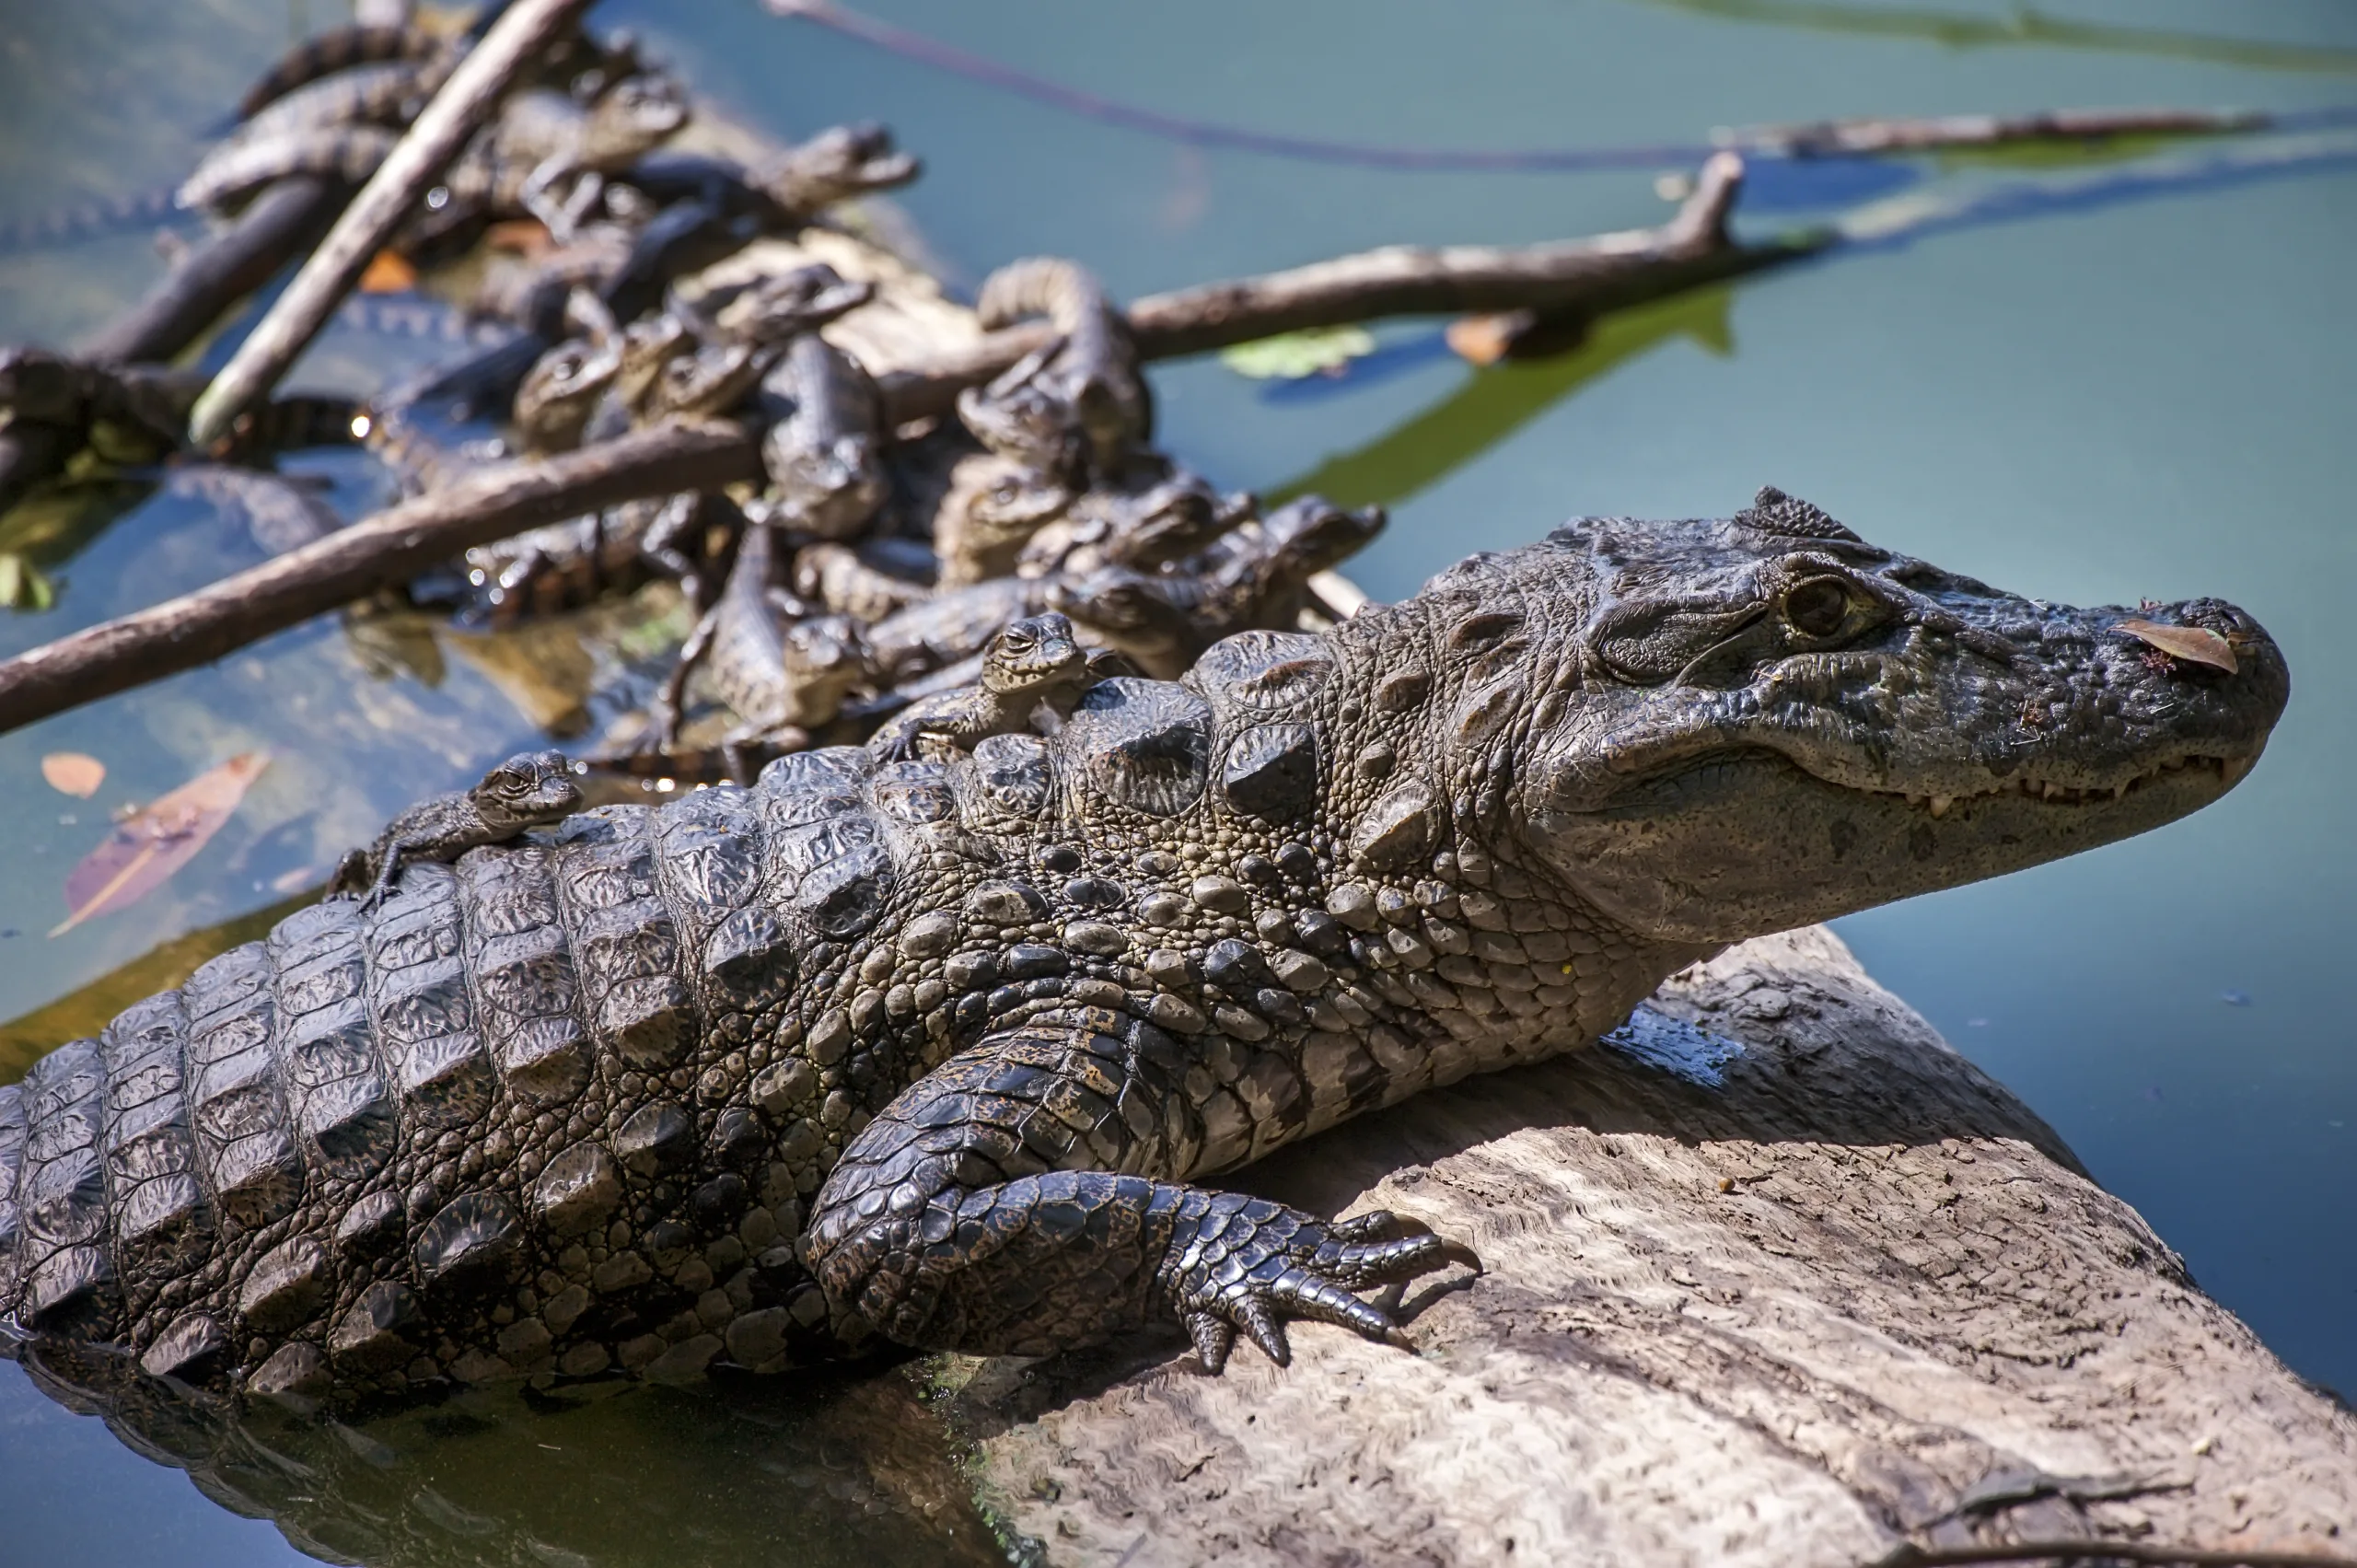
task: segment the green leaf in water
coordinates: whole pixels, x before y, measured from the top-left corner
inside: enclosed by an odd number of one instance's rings
[[[1354,324],[1330,328],[1306,329],[1229,347],[1221,353],[1221,361],[1237,373],[1254,379],[1300,379],[1315,374],[1338,374],[1352,360],[1371,354],[1376,345],[1370,331]]]
[[[54,606],[54,589],[48,577],[22,555],[13,552],[0,552],[0,606],[17,610],[44,611]]]

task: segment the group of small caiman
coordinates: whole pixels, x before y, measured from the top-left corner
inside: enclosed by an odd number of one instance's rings
[[[1719,522],[1579,521],[1529,549],[1468,560],[1400,605],[1358,607],[1319,576],[1382,526],[1379,514],[1225,494],[1151,447],[1152,401],[1118,311],[1080,265],[1032,259],[993,273],[976,305],[984,325],[1047,318],[1051,344],[958,401],[955,418],[889,426],[866,367],[824,331],[869,304],[870,285],[816,264],[699,287],[713,261],[917,172],[878,130],[836,130],[749,167],[655,151],[685,120],[685,98],[626,44],[574,38],[417,215],[422,255],[520,214],[544,225],[553,248],[479,303],[519,329],[515,342],[360,412],[369,438],[417,486],[488,456],[552,453],[676,413],[736,414],[764,428],[762,485],[631,504],[478,551],[449,575],[464,614],[540,615],[658,574],[680,579],[700,617],[643,738],[660,756],[702,683],[734,713],[721,752],[734,783],[587,810],[567,758],[532,753],[403,817],[340,870],[335,894],[0,1088],[0,1319],[59,1377],[119,1346],[153,1376],[309,1395],[798,1364],[877,1336],[920,1347],[1040,1353],[1153,1323],[1183,1326],[1213,1370],[1241,1333],[1282,1361],[1289,1317],[1399,1338],[1391,1312],[1356,1293],[1467,1259],[1464,1249],[1381,1212],[1340,1222],[1193,1184],[1292,1140],[1441,1084],[1586,1045],[1674,972],[1729,942],[2031,864],[2147,829],[2217,797],[2256,758],[2289,690],[2282,656],[2252,619],[2216,600],[2089,611],[2021,598],[1869,544],[1819,510],[1771,490]],[[451,43],[364,29],[297,52],[248,98],[245,128],[197,171],[191,198],[220,203],[291,173],[363,176],[451,62]],[[146,394],[137,377],[59,362],[70,396],[33,400],[35,355],[16,359],[17,417],[109,420]],[[508,414],[495,453],[435,437],[453,405]]]

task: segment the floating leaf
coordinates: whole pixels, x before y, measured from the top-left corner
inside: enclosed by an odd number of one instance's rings
[[[2165,625],[2141,619],[2127,619],[2117,623],[2118,629],[2179,660],[2212,667],[2232,674],[2239,668],[2233,648],[2225,637],[2204,627],[2181,625]]]
[[[1448,347],[1461,358],[1476,366],[1489,366],[1512,356],[1536,323],[1535,314],[1526,309],[1503,313],[1464,317],[1452,321],[1444,333]]]
[[[366,294],[406,293],[415,287],[418,278],[417,268],[399,252],[387,250],[378,251],[367,264],[356,285],[357,291]]]
[[[1371,354],[1376,346],[1374,338],[1363,326],[1346,325],[1333,328],[1306,329],[1232,346],[1221,353],[1221,361],[1235,372],[1254,379],[1300,379],[1315,374],[1340,374],[1352,360]]]
[[[100,786],[107,773],[104,765],[93,757],[76,752],[52,752],[41,758],[41,767],[43,777],[57,791],[79,798],[89,798]]]
[[[40,570],[21,555],[13,552],[0,552],[0,606],[20,610],[41,611],[52,608],[55,598],[55,587]]]
[[[529,260],[538,260],[554,248],[554,242],[547,228],[538,221],[527,219],[500,221],[492,225],[484,231],[484,244],[492,250],[518,254]]]
[[[249,786],[268,764],[266,753],[251,752],[238,755],[156,801],[118,825],[107,840],[75,866],[64,884],[69,917],[49,934],[52,938],[96,916],[120,911],[150,893],[196,854],[234,812]]]

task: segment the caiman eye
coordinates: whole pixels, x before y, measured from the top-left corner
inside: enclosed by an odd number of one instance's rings
[[[1836,577],[1819,577],[1799,583],[1788,590],[1784,598],[1784,615],[1792,626],[1805,635],[1815,638],[1830,637],[1840,631],[1849,618],[1851,596],[1845,586]]]

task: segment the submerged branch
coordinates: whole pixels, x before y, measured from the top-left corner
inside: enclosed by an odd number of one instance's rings
[[[1960,1568],[1968,1564],[2120,1562],[2157,1565],[2161,1568],[2357,1568],[2357,1560],[2340,1555],[2244,1549],[2201,1549],[2149,1542],[2090,1538],[2022,1541],[1993,1545],[1929,1548],[1904,1545],[1875,1560],[1869,1568]]]
[[[772,14],[812,23],[908,60],[1104,123],[1184,144],[1324,163],[1405,171],[1567,172],[1688,168],[1718,148],[1787,157],[1836,157],[2026,142],[2080,141],[2132,135],[2236,134],[2283,127],[2283,117],[2242,111],[2078,110],[2022,116],[1898,117],[1724,130],[1711,145],[1665,144],[1490,150],[1376,145],[1250,130],[1144,109],[1049,80],[826,0],[763,0]]]
[[[331,221],[349,188],[322,179],[302,176],[278,180],[247,204],[234,222],[193,247],[140,302],[83,346],[82,354],[92,359],[120,363],[171,360],[199,338],[229,307],[267,282],[285,262],[315,242]]]

